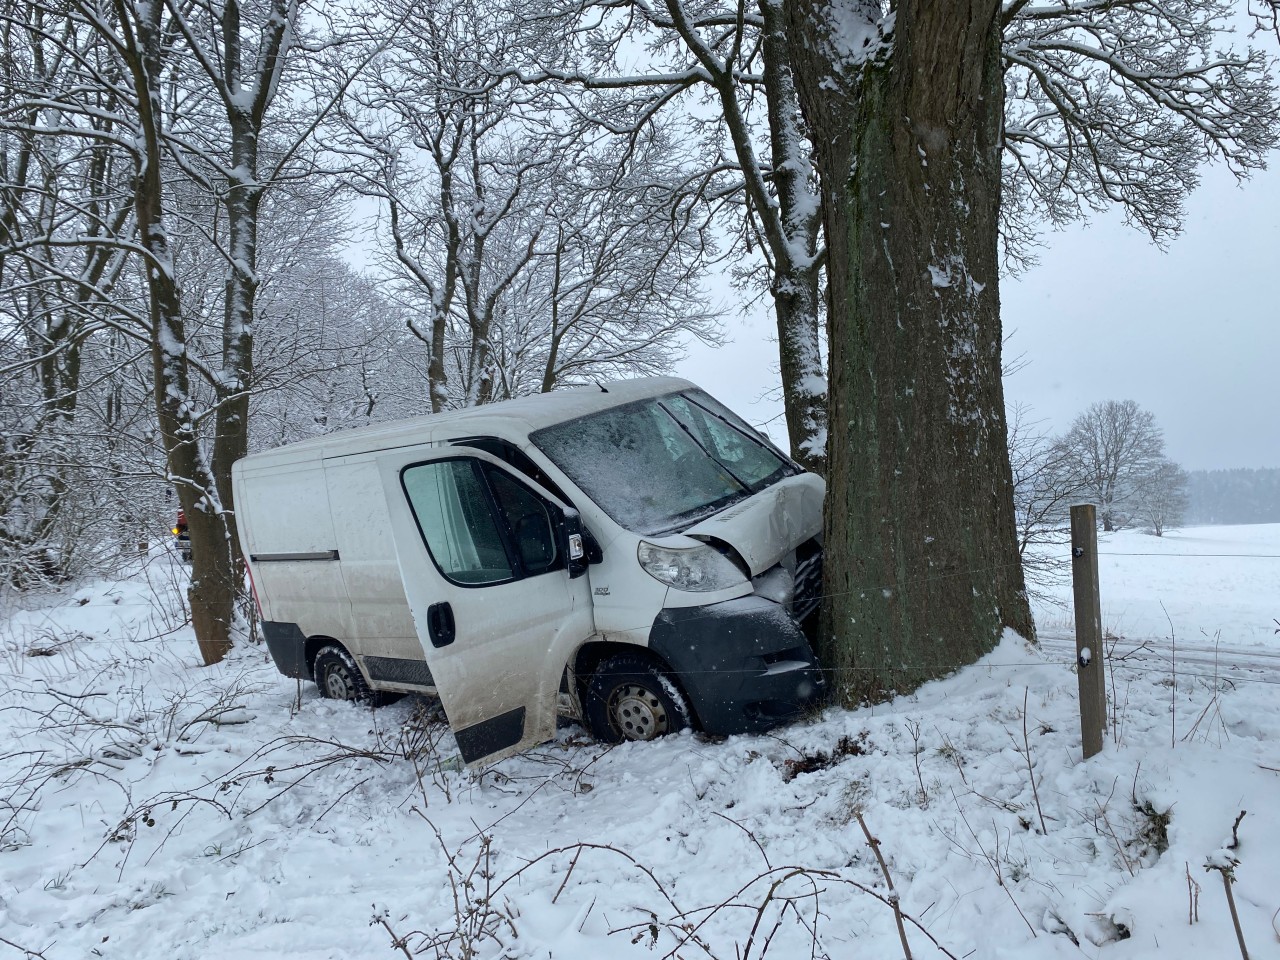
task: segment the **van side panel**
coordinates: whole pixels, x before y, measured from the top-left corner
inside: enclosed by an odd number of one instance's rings
[[[296,624],[307,637],[319,635],[342,638],[350,634],[351,614],[341,570],[339,545],[332,522],[330,506],[319,461],[306,461],[292,465],[242,473],[239,486],[240,507],[247,514],[241,527],[266,621]]]
[[[325,461],[324,470],[332,511],[334,529],[341,554],[341,568],[352,616],[350,653],[363,659],[366,671],[374,681],[429,684],[422,646],[407,602],[391,530],[391,518],[375,460],[370,456],[332,458]],[[421,670],[408,663],[385,663],[382,658],[423,664]]]

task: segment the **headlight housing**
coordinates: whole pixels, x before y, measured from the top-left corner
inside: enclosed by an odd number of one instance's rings
[[[713,592],[742,585],[748,581],[742,570],[731,560],[709,545],[700,543],[689,547],[672,548],[641,540],[638,547],[638,560],[642,569],[659,581],[679,590],[698,593]]]

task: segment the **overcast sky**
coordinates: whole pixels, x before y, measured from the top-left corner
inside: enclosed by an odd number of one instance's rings
[[[1184,233],[1163,252],[1114,215],[1096,217],[1088,224],[1045,235],[1040,264],[1019,279],[1002,281],[1002,312],[1009,356],[1023,355],[1025,366],[1006,381],[1007,400],[1027,405],[1046,430],[1060,433],[1090,402],[1131,398],[1153,413],[1165,432],[1168,455],[1188,469],[1280,466],[1280,234],[1280,162],[1241,186],[1221,169],[1205,170],[1202,185],[1189,201]],[[677,372],[698,382],[755,423],[778,417],[776,344],[769,340],[773,322],[762,309],[754,320],[729,319],[733,343],[718,350],[697,348]],[[783,436],[780,417],[772,427],[775,438]]]

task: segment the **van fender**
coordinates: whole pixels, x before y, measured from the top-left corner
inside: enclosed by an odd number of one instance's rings
[[[664,672],[674,679],[681,693],[686,693],[683,682],[677,672],[667,660],[647,645],[609,639],[609,635],[597,635],[579,648],[567,668],[570,672],[568,690],[574,714],[585,723],[583,698],[588,681],[600,663],[614,656],[622,654],[637,655],[649,658]],[[693,726],[699,727],[695,711]]]

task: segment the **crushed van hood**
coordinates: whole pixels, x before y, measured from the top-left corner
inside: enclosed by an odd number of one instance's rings
[[[819,534],[823,525],[822,509],[826,483],[815,474],[805,473],[784,480],[682,531],[685,535],[697,538],[715,538],[732,546],[747,564],[753,577],[772,567],[799,544]]]

